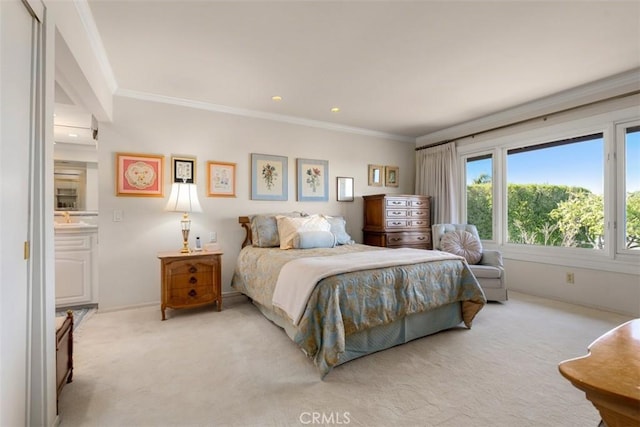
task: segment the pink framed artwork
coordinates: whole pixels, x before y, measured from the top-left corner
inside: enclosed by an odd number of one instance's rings
[[[163,178],[164,176],[164,156],[160,155],[125,153],[116,153],[116,196],[155,197],[164,197],[164,191]]]

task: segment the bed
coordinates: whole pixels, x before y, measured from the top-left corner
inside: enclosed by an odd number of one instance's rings
[[[334,235],[334,245],[317,244],[318,239],[303,240],[302,235],[321,235],[298,229],[294,236],[294,245],[283,250],[284,240],[281,219],[285,217],[305,217],[300,213],[239,216],[239,222],[246,232],[234,273],[231,286],[248,297],[264,316],[283,329],[286,333],[314,363],[323,378],[334,367],[359,357],[464,324],[468,328],[486,302],[483,292],[464,259],[444,252],[413,249],[390,249],[357,244],[346,233],[343,218],[323,216],[331,222],[330,232]],[[297,311],[291,308],[289,300],[297,300]],[[303,283],[305,278],[317,281],[310,286]],[[366,260],[363,267],[357,267],[355,260]],[[306,294],[302,299],[290,296],[297,293]]]

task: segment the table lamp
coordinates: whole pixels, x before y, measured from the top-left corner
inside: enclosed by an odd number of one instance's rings
[[[165,208],[166,211],[178,212],[182,212],[183,216],[181,220],[181,228],[183,239],[183,246],[180,253],[188,253],[190,252],[188,240],[190,229],[191,221],[189,218],[189,212],[203,212],[199,202],[197,194],[197,189],[195,184],[183,182],[184,183],[173,183],[169,200]]]

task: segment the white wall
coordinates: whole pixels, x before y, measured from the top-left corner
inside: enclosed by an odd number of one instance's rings
[[[636,275],[542,263],[505,259],[505,269],[507,273],[507,281],[509,289],[529,294],[620,313],[637,317],[640,313],[640,277]],[[574,273],[574,284],[567,284],[565,280],[567,271]]]
[[[381,193],[412,193],[414,186],[415,156],[413,144],[378,138],[201,110],[122,97],[114,97],[114,122],[100,124],[99,165],[99,263],[100,309],[108,309],[160,302],[160,263],[156,256],[157,252],[180,249],[182,240],[179,225],[180,214],[163,211],[170,189],[170,160],[172,155],[197,157],[197,180],[199,197],[204,213],[192,215],[191,244],[197,234],[205,241],[209,231],[216,231],[223,255],[223,292],[232,291],[229,286],[244,233],[237,220],[240,215],[298,210],[314,213],[342,214],[347,218],[347,230],[357,242],[362,240],[362,195]],[[115,197],[115,152],[127,152],[165,155],[165,198]],[[258,153],[287,156],[289,181],[288,202],[250,201],[250,153]],[[329,202],[296,202],[296,158],[329,160]],[[206,198],[206,163],[209,159],[237,163],[237,198]],[[400,188],[367,187],[367,164],[395,165],[400,167]],[[336,176],[355,177],[356,202],[336,202]],[[123,222],[113,222],[113,210],[122,210]]]

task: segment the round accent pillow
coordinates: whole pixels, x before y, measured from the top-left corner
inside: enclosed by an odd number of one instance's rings
[[[482,246],[479,240],[470,232],[463,230],[456,230],[451,232],[447,232],[441,239],[441,248],[442,250],[465,258],[469,264],[476,264],[481,260],[482,254]]]

